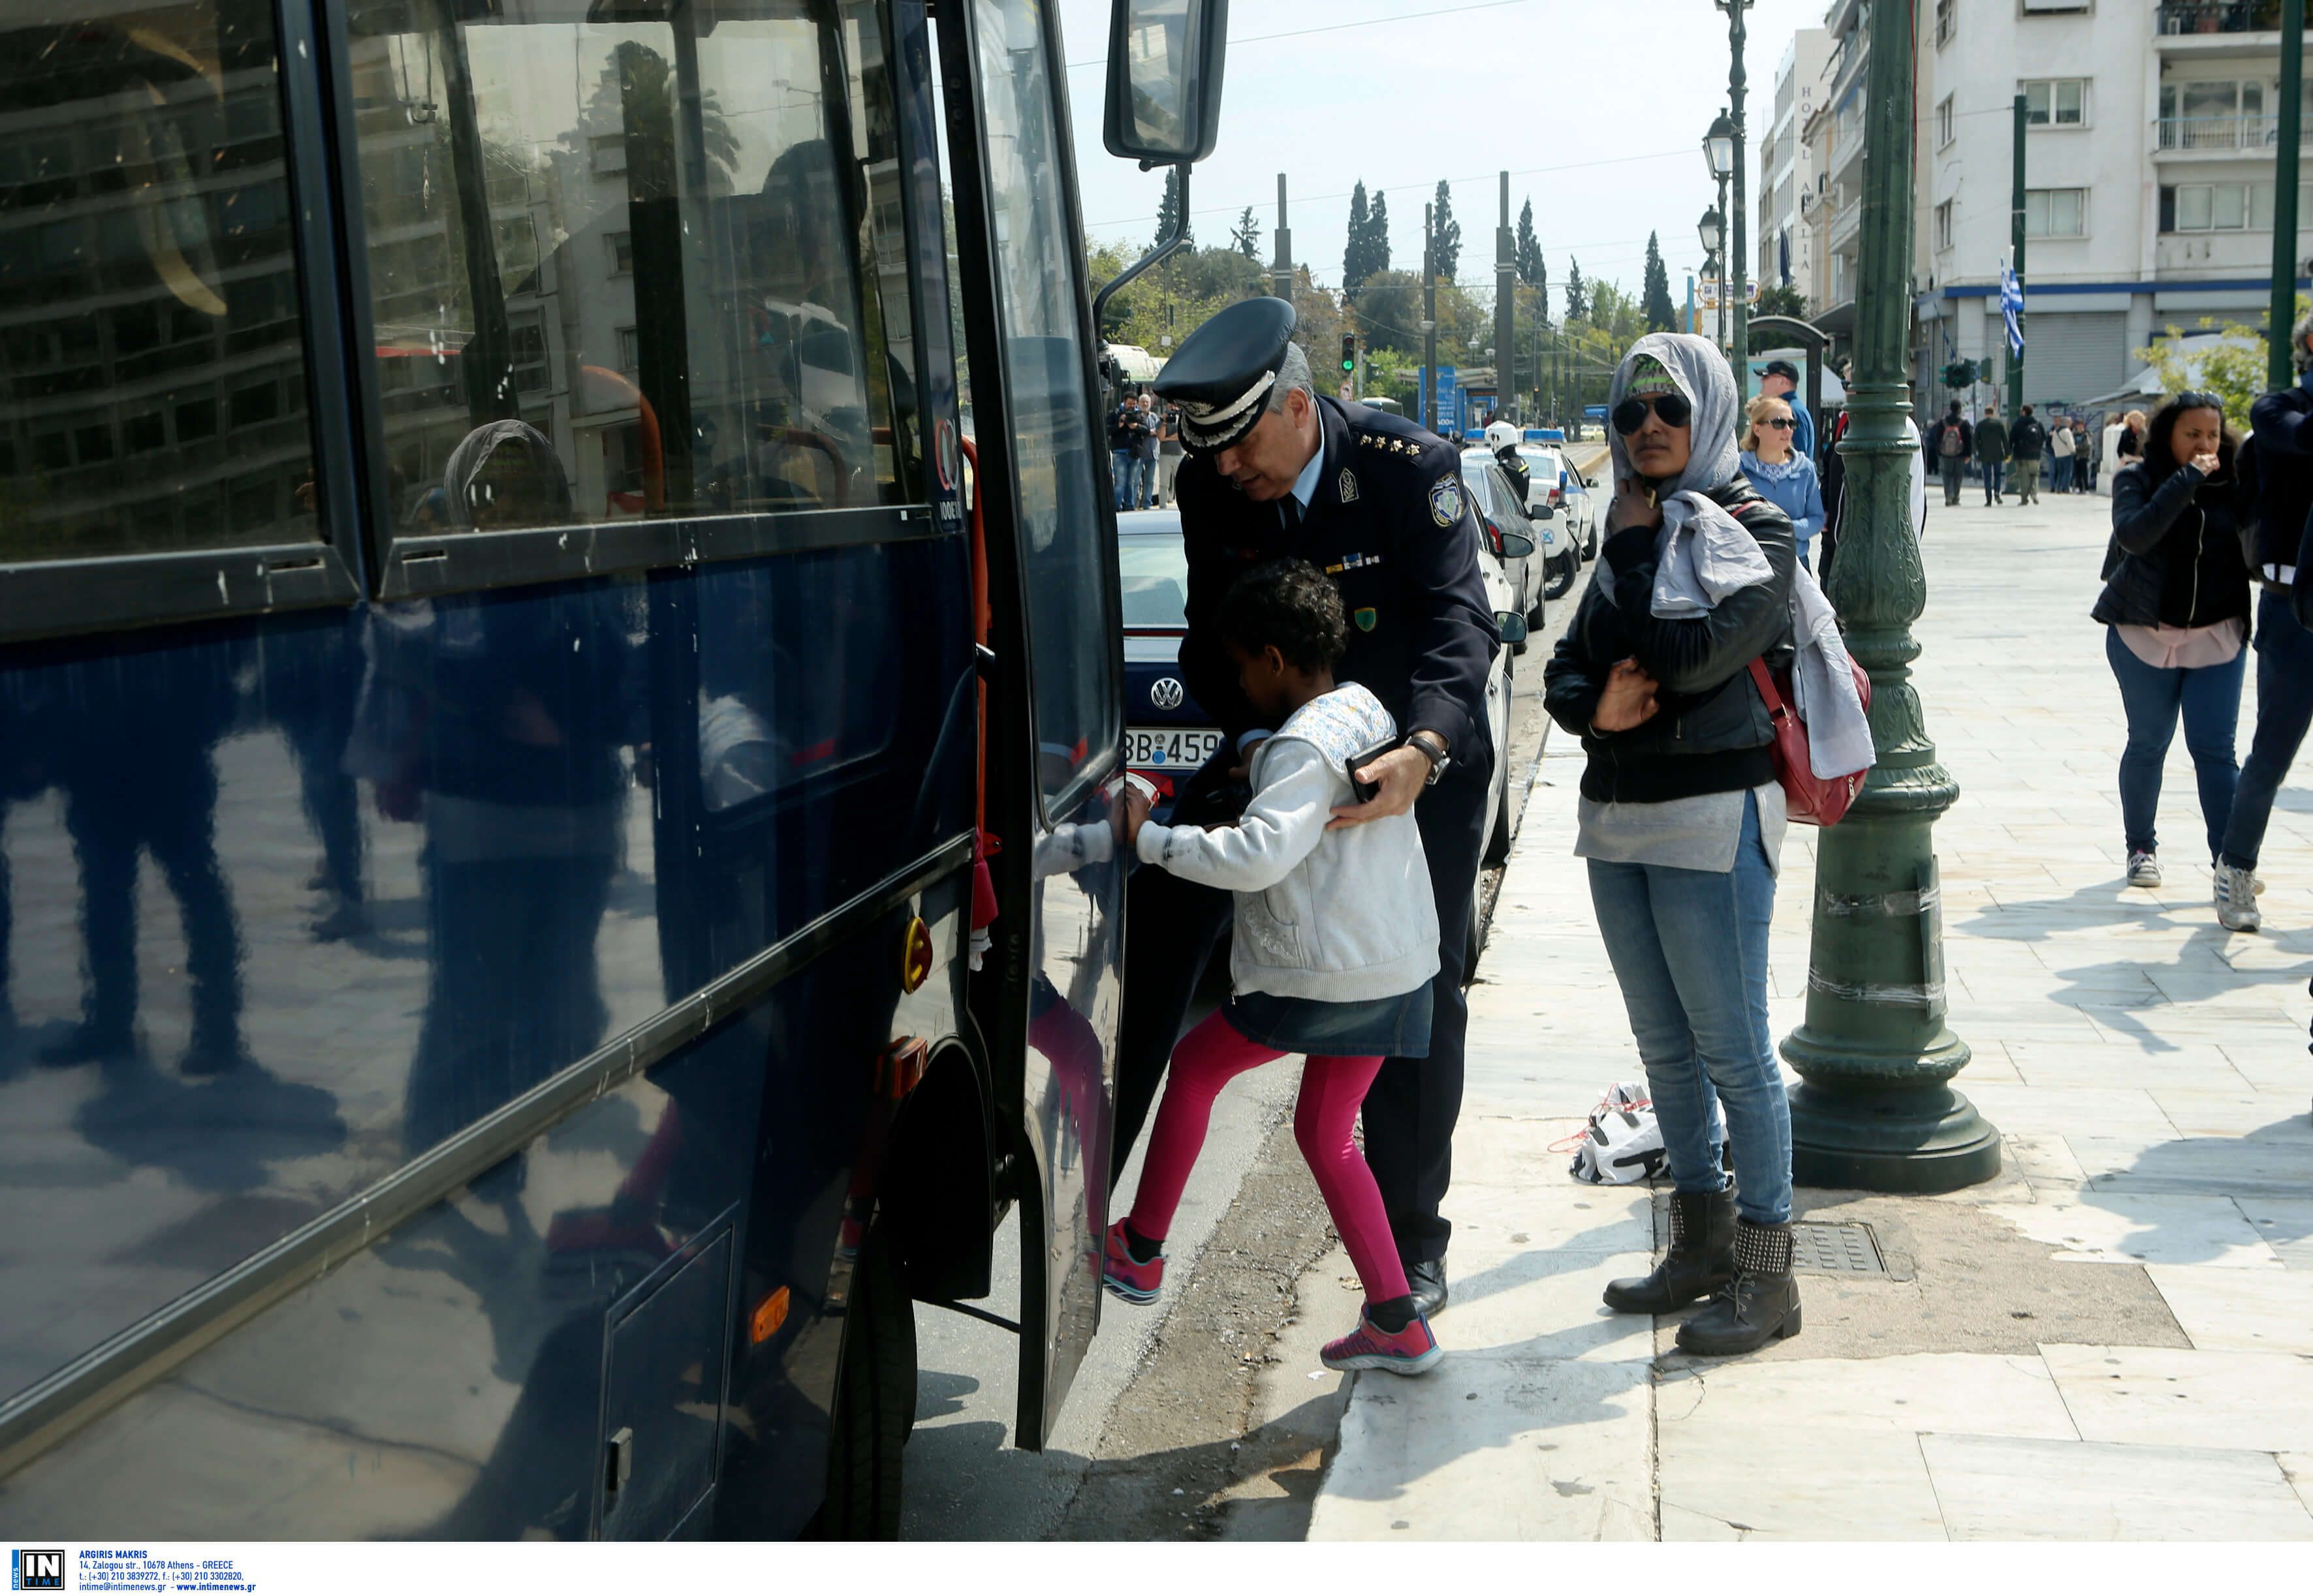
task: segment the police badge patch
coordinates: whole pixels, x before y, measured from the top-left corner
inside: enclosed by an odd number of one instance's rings
[[[1357,609],[1353,613],[1353,620],[1361,631],[1371,632],[1377,623],[1377,614],[1375,609],[1368,607]]]
[[[1440,528],[1452,528],[1459,522],[1463,513],[1463,495],[1461,484],[1457,476],[1449,475],[1440,478],[1429,490],[1429,501],[1433,519]]]
[[[1348,468],[1344,466],[1338,481],[1338,497],[1342,504],[1354,503],[1359,497],[1355,474]]]

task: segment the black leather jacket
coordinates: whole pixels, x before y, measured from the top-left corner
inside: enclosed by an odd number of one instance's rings
[[[2235,488],[2228,472],[2212,480],[2189,464],[2177,466],[2155,486],[2148,463],[2141,461],[2122,469],[2113,479],[2113,532],[2103,567],[2106,583],[2091,611],[2093,618],[2104,623],[2201,627],[2250,613],[2248,577],[2238,534],[2234,506]]]
[[[1736,592],[1702,617],[1666,620],[1649,612],[1656,572],[1655,528],[1632,526],[1608,539],[1588,588],[1545,671],[1545,707],[1561,728],[1579,737],[1589,759],[1579,786],[1584,795],[1598,802],[1661,802],[1708,793],[1749,789],[1774,779],[1772,724],[1747,668],[1763,655],[1772,669],[1787,665],[1792,654],[1790,606],[1797,547],[1789,518],[1739,476],[1710,495],[1753,534],[1773,570],[1772,581]],[[1632,657],[1658,680],[1658,713],[1641,725],[1617,733],[1596,733],[1590,727],[1613,665]]]

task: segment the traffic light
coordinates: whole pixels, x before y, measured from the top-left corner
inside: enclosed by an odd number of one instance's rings
[[[1947,388],[1960,389],[1971,386],[1978,381],[1978,366],[1974,359],[1957,359],[1948,364],[1943,370],[1942,374]]]
[[[1357,367],[1357,335],[1350,332],[1341,334],[1341,370],[1345,375],[1355,373]]]

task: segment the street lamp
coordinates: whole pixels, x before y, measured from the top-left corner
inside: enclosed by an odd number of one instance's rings
[[[1698,223],[1699,238],[1707,256],[1715,259],[1723,237],[1723,216],[1715,206],[1705,211]]]
[[[1828,585],[1851,653],[1870,675],[1876,764],[1846,817],[1819,837],[1805,1022],[1781,1043],[1781,1056],[1803,1079],[1790,1097],[1794,1179],[1810,1187],[1915,1193],[1948,1192],[1992,1179],[2001,1169],[2000,1135],[1950,1083],[1972,1052],[1948,1027],[1939,887],[1930,827],[1958,794],[1929,736],[1910,664],[1921,652],[1910,628],[1925,607],[1925,580],[1911,516],[1910,474],[1920,446],[1905,437],[1912,185],[1875,180],[1863,188],[1849,431],[1838,446],[1847,466],[1840,545]],[[1875,172],[1910,172],[1913,158],[1912,10],[1883,3],[1870,9],[1867,146]]]
[[[1702,142],[1710,171],[1715,180],[1723,183],[1733,175],[1735,126],[1723,110],[1711,125]]]

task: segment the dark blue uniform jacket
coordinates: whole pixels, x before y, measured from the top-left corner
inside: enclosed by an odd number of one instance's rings
[[[1456,448],[1407,419],[1319,396],[1324,464],[1298,531],[1287,533],[1278,502],[1254,503],[1218,474],[1210,457],[1191,456],[1181,467],[1176,483],[1190,572],[1185,635],[1178,655],[1184,684],[1233,743],[1261,723],[1239,688],[1235,665],[1212,625],[1220,599],[1237,576],[1254,566],[1291,555],[1328,572],[1339,587],[1349,622],[1349,648],[1334,671],[1338,680],[1362,684],[1381,699],[1404,734],[1426,727],[1446,735],[1457,768],[1491,769],[1491,745],[1483,707],[1487,677],[1499,640],[1479,566],[1479,530],[1464,488]]]

